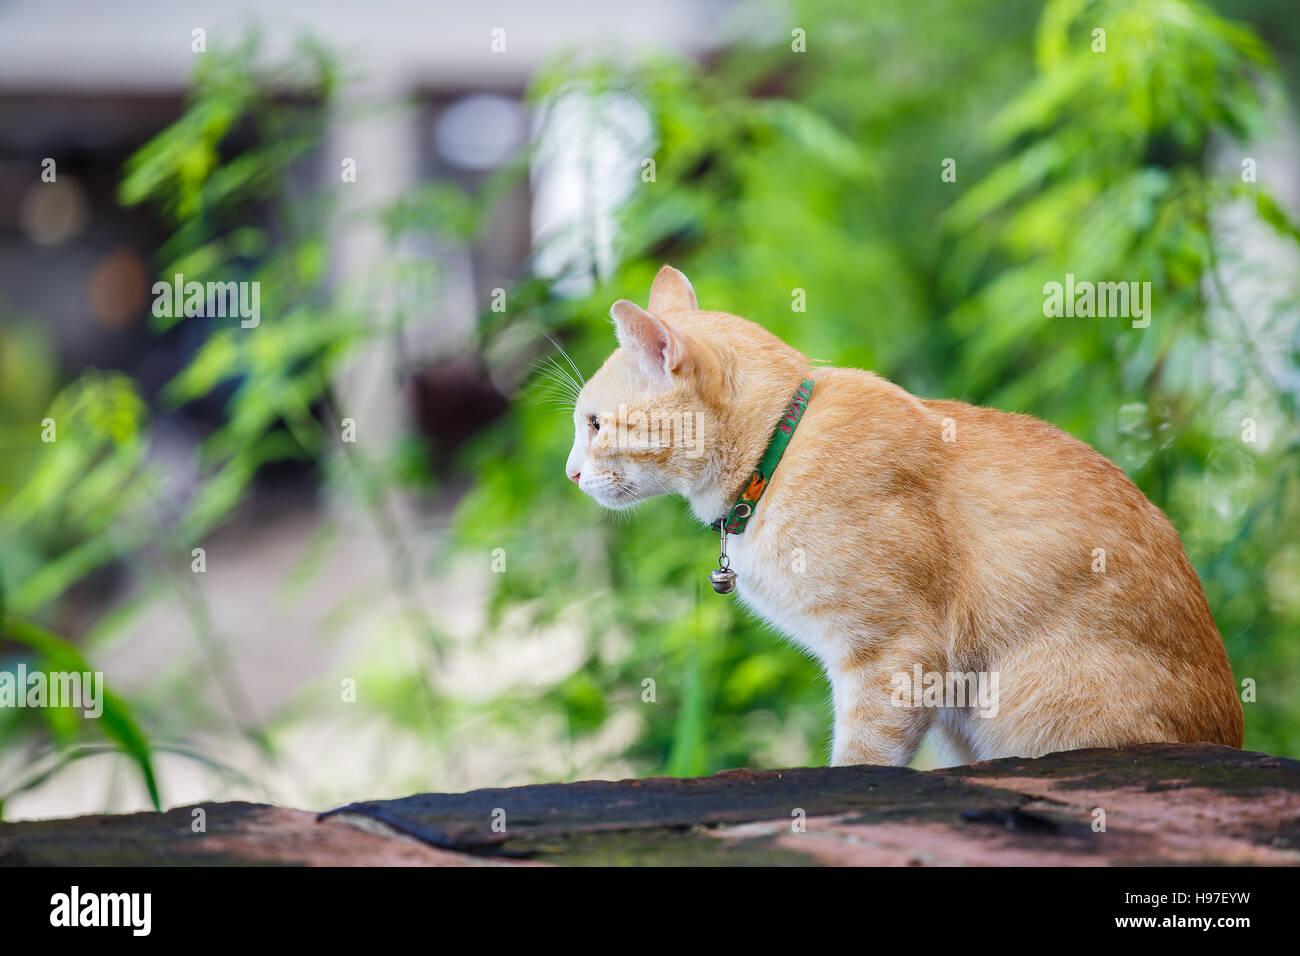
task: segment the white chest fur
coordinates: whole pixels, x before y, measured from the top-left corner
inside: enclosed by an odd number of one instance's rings
[[[811,573],[816,558],[805,549],[782,541],[761,525],[737,535],[728,535],[727,547],[732,569],[737,573],[737,596],[744,605],[795,643],[826,663],[833,659],[834,634],[829,631],[826,616],[816,613],[818,597],[816,582]]]

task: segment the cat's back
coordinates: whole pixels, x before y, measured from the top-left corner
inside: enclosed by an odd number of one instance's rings
[[[836,459],[837,487],[859,489],[845,496],[863,516],[886,513],[902,503],[913,526],[927,524],[926,548],[941,548],[962,590],[1046,614],[1080,598],[1133,612],[1135,604],[1143,604],[1142,617],[1153,611],[1218,644],[1218,637],[1196,575],[1171,524],[1116,465],[1084,443],[1049,424],[1029,416],[945,400],[920,399],[871,373],[847,369],[818,369],[814,398],[821,456]]]
[[[870,372],[844,368],[818,368],[814,374],[815,429],[820,433],[819,450],[860,471],[894,473],[899,481],[923,486],[940,498],[960,496],[968,510],[1042,532],[1044,519],[1068,533],[1081,530],[1070,525],[1069,515],[1085,515],[1123,526],[1160,526],[1173,534],[1164,518],[1119,467],[1080,440],[1037,418],[948,400],[922,399]]]
[[[925,399],[920,403],[938,419],[946,479],[951,491],[968,496],[1004,528],[1014,528],[1023,523],[1027,532],[1037,534],[1085,535],[1099,525],[1140,536],[1154,533],[1181,556],[1181,547],[1163,514],[1148,500],[1119,467],[1085,443],[1050,424],[1030,416],[951,401]]]

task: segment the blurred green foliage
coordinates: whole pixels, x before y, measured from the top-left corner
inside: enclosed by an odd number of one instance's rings
[[[1297,228],[1270,192],[1276,169],[1242,180],[1243,145],[1270,135],[1267,118],[1286,108],[1268,49],[1250,29],[1183,0],[872,4],[815,0],[796,3],[791,23],[806,33],[806,52],[796,52],[786,29],[750,36],[705,66],[669,60],[544,70],[529,93],[541,127],[535,143],[473,195],[434,182],[372,210],[341,210],[330,189],[302,192],[290,175],[313,155],[341,76],[313,46],[281,71],[254,70],[255,49],[205,58],[187,114],[142,149],[126,168],[120,198],[160,208],[175,228],[159,256],[159,275],[261,281],[263,322],[254,335],[219,325],[165,394],[176,405],[228,390],[227,420],[203,445],[200,489],[181,516],[160,517],[141,443],[148,427],[130,381],[90,374],[53,399],[59,415],[86,420],[75,441],[44,449],[9,434],[1,503],[10,612],[17,621],[46,615],[69,585],[97,566],[149,547],[181,556],[232,513],[261,466],[287,456],[313,460],[384,527],[386,497],[401,486],[436,491],[411,446],[338,456],[332,380],[344,363],[377,340],[401,350],[401,331],[439,271],[403,244],[413,235],[474,244],[495,207],[544,149],[557,102],[583,103],[593,129],[615,122],[614,98],[633,96],[650,117],[655,179],[642,181],[640,159],[626,170],[632,193],[615,211],[613,268],[603,266],[590,222],[548,241],[570,261],[519,276],[505,312],[482,311],[476,339],[482,365],[556,359],[548,334],[589,374],[614,346],[606,310],[616,297],[644,301],[654,271],[667,260],[690,274],[701,304],[753,318],[815,359],[873,369],[915,393],[1027,412],[1056,424],[1115,460],[1173,520],[1199,573],[1238,677],[1258,682],[1258,702],[1246,705],[1247,747],[1300,755],[1300,548],[1289,529],[1297,527]],[[483,648],[558,622],[582,635],[580,659],[568,675],[544,686],[519,686],[471,710],[508,728],[559,714],[573,742],[591,738],[619,715],[636,720],[626,754],[644,773],[699,774],[729,766],[823,761],[828,737],[828,692],[816,666],[729,602],[701,592],[715,543],[676,500],[651,500],[630,517],[602,513],[562,476],[572,425],[546,372],[531,375],[504,418],[476,438],[458,462],[473,484],[458,509],[453,539],[462,556],[508,555],[508,573],[495,575]],[[1155,317],[1145,330],[1120,319],[1046,318],[1042,286],[1069,273],[1088,280],[1151,281]],[[336,277],[329,272],[329,230],[339,215],[361,216],[384,227],[391,259],[379,275]],[[448,739],[470,711],[431,694],[416,674],[383,695],[394,716]],[[405,621],[436,667],[443,639],[410,601]],[[414,568],[403,553],[393,557],[395,591],[446,565]],[[230,149],[228,135],[252,124],[251,147]],[[1243,443],[1244,418],[1256,422],[1261,440]],[[791,310],[794,289],[806,293],[807,312]],[[1275,282],[1251,284],[1274,265]]]

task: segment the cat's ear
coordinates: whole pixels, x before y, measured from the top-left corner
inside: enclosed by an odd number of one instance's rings
[[[687,342],[669,326],[653,314],[626,300],[618,300],[611,308],[610,314],[614,321],[619,344],[632,354],[646,371],[652,374],[672,374],[682,372],[689,362]]]
[[[664,315],[678,311],[698,311],[698,305],[693,287],[684,274],[670,266],[664,265],[653,281],[648,303],[649,311],[657,315]]]

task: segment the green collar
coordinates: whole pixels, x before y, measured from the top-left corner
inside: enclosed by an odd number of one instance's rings
[[[769,443],[740,496],[727,515],[716,520],[711,526],[715,531],[725,530],[729,534],[738,534],[744,530],[793,436],[794,432],[804,413],[814,386],[812,378],[805,378],[797,389],[775,429]]]

